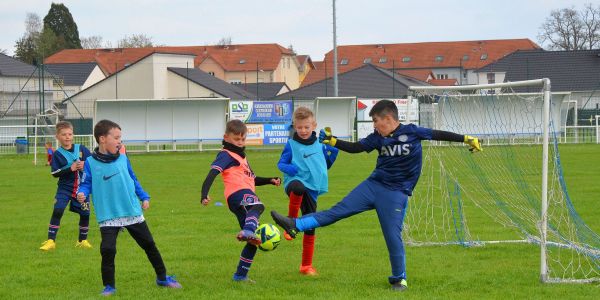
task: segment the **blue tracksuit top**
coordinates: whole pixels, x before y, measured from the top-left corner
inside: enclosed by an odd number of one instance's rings
[[[138,216],[142,216],[142,209],[140,204],[140,200],[148,200],[150,197],[142,188],[133,171],[126,155],[121,154],[115,161],[109,162],[102,162],[90,156],[85,162],[83,179],[79,191],[87,195],[92,194],[92,201],[96,215],[97,222],[100,223],[104,221],[122,217]]]

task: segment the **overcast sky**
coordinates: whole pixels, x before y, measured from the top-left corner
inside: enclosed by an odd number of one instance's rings
[[[298,54],[308,54],[315,60],[322,60],[326,52],[332,49],[332,0],[88,0],[53,1],[67,5],[78,27],[80,37],[99,36],[116,46],[118,40],[127,35],[142,33],[151,37],[154,43],[172,46],[205,45],[216,44],[221,38],[231,37],[233,44],[277,43],[285,47],[292,45]],[[540,26],[553,10],[572,6],[579,10],[592,0],[509,0],[497,1],[475,0],[337,0],[337,27],[338,45],[496,39],[528,38],[537,43]],[[0,49],[7,50],[9,55],[13,55],[15,42],[25,31],[24,20],[28,12],[36,13],[42,20],[51,6],[52,0],[0,0]]]

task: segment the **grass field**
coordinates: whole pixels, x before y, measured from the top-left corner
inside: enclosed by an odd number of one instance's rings
[[[385,244],[374,212],[364,213],[317,231],[315,265],[321,276],[309,278],[298,275],[302,241],[283,242],[276,251],[257,254],[250,276],[258,282],[254,285],[235,283],[231,280],[242,246],[234,237],[238,230],[234,216],[224,207],[214,206],[202,207],[199,203],[200,186],[216,153],[204,153],[170,153],[131,155],[132,164],[142,184],[152,197],[151,208],[144,213],[170,274],[175,274],[184,287],[180,290],[164,290],[155,286],[153,271],[143,252],[126,232],[120,235],[117,248],[116,268],[117,296],[121,298],[234,299],[389,299],[401,297],[409,299],[560,299],[594,299],[600,294],[600,287],[596,284],[540,284],[539,279],[539,248],[534,245],[490,245],[483,247],[465,248],[457,246],[433,247],[407,247],[409,290],[401,295],[390,290],[387,280],[390,270]],[[93,217],[90,226],[90,240],[95,249],[87,251],[74,248],[77,237],[77,215],[66,212],[62,220],[55,252],[43,253],[37,249],[46,238],[47,225],[51,214],[56,180],[50,176],[48,167],[32,166],[32,156],[1,156],[0,161],[1,220],[0,225],[0,279],[3,287],[0,291],[1,299],[74,299],[97,298],[102,286],[100,274],[99,233]],[[567,184],[577,211],[592,229],[600,233],[600,211],[598,203],[600,192],[600,145],[565,145],[560,148]],[[319,208],[324,209],[333,205],[371,172],[376,160],[375,154],[352,155],[341,153],[330,173],[330,192],[319,199]],[[280,176],[275,166],[280,155],[277,151],[254,151],[249,153],[249,161],[258,176]],[[268,210],[287,211],[287,201],[281,187],[266,186],[257,188],[257,193],[268,208],[261,221],[272,223]],[[223,202],[221,181],[216,180],[210,194],[213,200]]]

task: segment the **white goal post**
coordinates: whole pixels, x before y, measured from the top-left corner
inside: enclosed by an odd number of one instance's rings
[[[452,150],[457,147],[451,143],[433,142],[424,145],[423,176],[420,190],[416,190],[412,198],[417,198],[415,214],[426,212],[425,216],[407,216],[406,240],[415,244],[450,244],[473,245],[504,242],[524,242],[540,244],[540,278],[542,282],[600,282],[600,237],[584,224],[572,207],[563,178],[558,152],[557,139],[561,134],[554,129],[554,124],[560,124],[560,103],[552,100],[550,80],[546,78],[516,82],[462,86],[409,86],[409,102],[416,97],[419,102],[420,124],[425,127],[478,136],[484,145],[484,152],[473,155],[464,154],[464,149]],[[520,239],[502,237],[497,240],[481,241],[469,226],[467,215],[472,212],[473,207],[479,208],[493,220],[515,230]],[[549,203],[549,192],[553,196]]]

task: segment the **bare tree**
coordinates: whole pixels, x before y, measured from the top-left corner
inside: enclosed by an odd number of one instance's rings
[[[85,37],[81,38],[81,42],[83,50],[84,49],[93,49],[102,48],[103,40],[104,39],[100,36],[92,36],[88,37]]]
[[[587,45],[587,49],[594,49],[600,47],[600,5],[595,8],[589,3],[585,5],[584,10],[582,14],[582,20],[584,24],[583,30]]]
[[[221,38],[217,44],[219,46],[224,46],[222,47],[229,46],[232,44],[232,39],[229,35],[229,37],[225,37]]]
[[[559,50],[578,50],[591,49],[600,44],[600,6],[594,8],[591,4],[587,4],[582,12],[578,12],[574,7],[557,10],[553,10],[550,15],[541,26],[538,38],[543,45],[545,42],[550,49]]]
[[[28,36],[38,36],[41,32],[43,27],[42,26],[41,18],[36,14],[34,13],[27,13],[25,23],[26,31],[25,35]]]
[[[130,36],[126,36],[122,39],[117,42],[117,47],[120,48],[136,48],[153,47],[152,37],[149,37],[144,34],[134,34]]]

